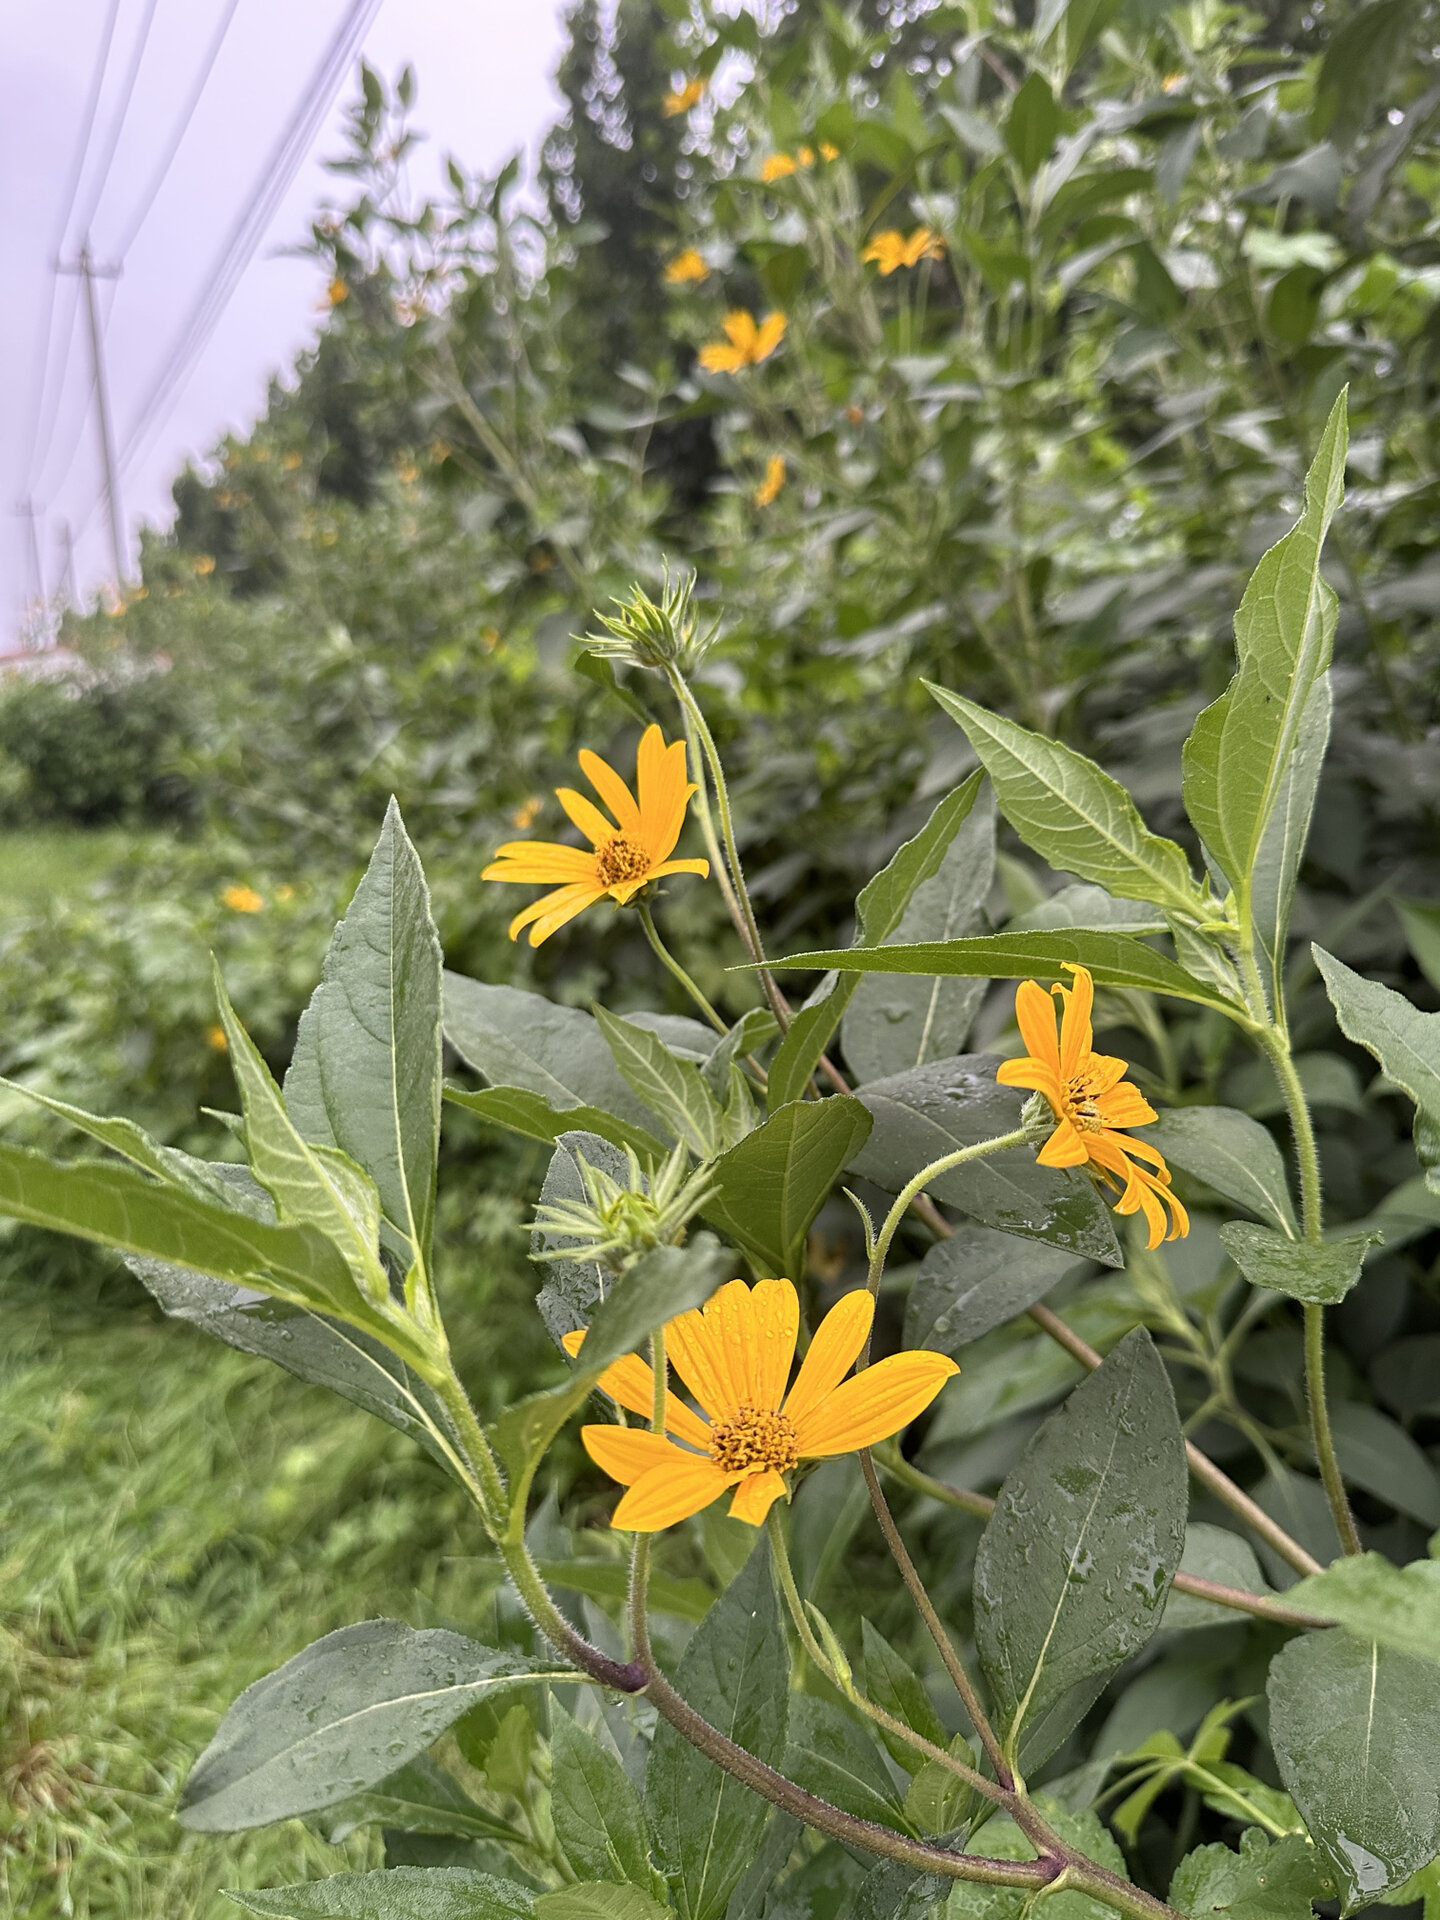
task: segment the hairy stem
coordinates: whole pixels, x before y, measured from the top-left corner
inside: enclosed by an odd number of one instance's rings
[[[1005,1134],[971,1144],[940,1158],[920,1170],[900,1191],[887,1214],[871,1251],[867,1284],[872,1294],[878,1290],[890,1248],[905,1214],[935,1178],[968,1162],[1024,1145],[1028,1137],[1023,1127]]]
[[[685,968],[670,952],[656,929],[649,903],[642,896],[636,900],[640,920],[648,942],[662,964],[680,984],[699,1008],[708,1022],[722,1035],[728,1031],[727,1025]]]

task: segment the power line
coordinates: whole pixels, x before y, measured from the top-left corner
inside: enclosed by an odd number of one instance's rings
[[[116,257],[124,260],[150,212],[188,131],[238,7],[239,0],[228,0],[228,4],[218,21],[201,61],[189,94],[159,163],[144,191],[129,224],[115,250]]]
[[[136,83],[147,47],[159,0],[148,0],[121,87],[118,105],[113,115],[105,151],[96,171],[95,184],[85,211],[78,224],[81,232],[87,236],[86,245],[110,171],[133,97]]]

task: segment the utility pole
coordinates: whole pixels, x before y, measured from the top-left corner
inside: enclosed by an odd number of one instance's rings
[[[59,537],[63,555],[62,583],[67,604],[73,609],[78,610],[79,604],[75,570],[73,532],[69,518],[60,521]]]
[[[27,496],[17,510],[27,521],[29,554],[36,604],[43,604],[46,598],[45,578],[37,530],[37,516],[33,497]]]
[[[95,282],[96,278],[119,278],[119,266],[107,268],[97,266],[92,259],[87,238],[74,265],[59,264],[58,271],[79,274],[83,282],[96,404],[101,460],[107,509],[114,584],[118,592],[124,577],[124,547],[118,475],[108,388],[99,324]]]

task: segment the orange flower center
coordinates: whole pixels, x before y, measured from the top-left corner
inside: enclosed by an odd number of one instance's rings
[[[711,1456],[725,1473],[744,1473],[771,1468],[783,1472],[793,1469],[799,1460],[794,1423],[783,1412],[741,1406],[730,1420],[715,1424],[712,1429]]]
[[[647,873],[651,865],[651,858],[647,850],[637,842],[619,833],[600,846],[595,855],[597,876],[603,886],[610,887],[639,879]]]
[[[1100,1113],[1098,1104],[1099,1096],[1088,1073],[1082,1072],[1064,1084],[1064,1098],[1061,1117],[1068,1118],[1078,1131],[1105,1131],[1106,1123]]]

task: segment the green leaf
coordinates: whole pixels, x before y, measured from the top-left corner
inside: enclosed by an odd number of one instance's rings
[[[1440,1667],[1337,1630],[1293,1638],[1272,1661],[1268,1686],[1271,1743],[1279,1773],[1315,1841],[1336,1870],[1345,1916],[1391,1891],[1440,1853],[1440,1792],[1436,1788],[1435,1756],[1440,1740]]]
[[[1286,1594],[1287,1603],[1336,1621],[1359,1639],[1376,1642],[1393,1651],[1440,1664],[1440,1561],[1429,1559],[1398,1567],[1376,1552],[1338,1559],[1322,1573],[1304,1578]]]
[[[540,995],[507,986],[494,986],[447,971],[444,976],[444,1034],[462,1058],[493,1086],[523,1089],[539,1096],[556,1112],[585,1107],[595,1108],[645,1130],[652,1118],[622,1077],[594,1019],[578,1009],[559,1006]]]
[[[1142,1135],[1147,1143],[1159,1149],[1170,1164],[1196,1177],[1224,1198],[1258,1215],[1263,1222],[1292,1238],[1298,1233],[1293,1204],[1281,1152],[1269,1131],[1250,1116],[1230,1107],[1194,1107],[1166,1109]]]
[[[1093,1812],[1075,1813],[1042,1792],[1034,1797],[1037,1810],[1067,1844],[1123,1879],[1128,1879],[1124,1859],[1112,1835]],[[947,1920],[1025,1920],[1034,1913],[1033,1898],[1022,1889],[1005,1889],[964,1881],[950,1883],[953,1890],[946,1904]],[[974,1850],[988,1856],[1013,1860],[1033,1860],[1035,1850],[1007,1817],[989,1820],[976,1837]],[[1091,1896],[1073,1891],[1046,1896],[1040,1908],[1048,1920],[1112,1920],[1114,1909]]]
[[[962,1147],[1015,1130],[1019,1124],[1022,1095],[996,1083],[997,1056],[962,1054],[865,1087],[858,1096],[874,1116],[874,1129],[863,1149],[849,1162],[853,1171],[894,1193],[924,1167]],[[1032,1148],[1024,1146],[953,1169],[935,1179],[930,1189],[936,1199],[962,1209],[981,1223],[1008,1233],[1050,1242],[1076,1256],[1116,1267],[1124,1264],[1109,1216],[1092,1183],[1077,1173],[1038,1166]]]
[[[938,1747],[946,1745],[946,1736],[922,1681],[867,1618],[862,1623],[865,1689],[868,1698]],[[913,1775],[928,1763],[913,1747],[880,1729],[880,1734],[895,1761]]]
[[[981,980],[915,976],[845,976],[857,981],[841,1028],[845,1059],[857,1084],[863,1084],[960,1051],[985,988]],[[994,799],[987,790],[978,798],[951,841],[937,871],[917,888],[900,921],[885,941],[908,944],[949,939],[975,933],[984,926],[981,910],[991,885],[994,868]]]
[[[537,1896],[534,1909],[536,1920],[664,1920],[669,1910],[652,1895],[635,1886],[602,1882],[569,1886]]]
[[[584,1879],[626,1882],[664,1891],[650,1864],[644,1818],[639,1797],[618,1761],[553,1700],[551,1704],[552,1814],[557,1837],[573,1870]]]
[[[789,1678],[788,1650],[766,1542],[762,1538],[748,1561],[691,1637],[675,1677],[676,1690],[714,1727],[769,1765],[781,1766],[788,1736]],[[644,1805],[664,1863],[674,1878],[674,1895],[682,1920],[720,1920],[731,1892],[754,1859],[770,1810],[766,1802],[721,1770],[665,1722],[657,1726],[646,1771]]]
[[[1136,1328],[1042,1426],[1005,1482],[979,1547],[974,1578],[975,1631],[980,1660],[996,1703],[1005,1746],[1027,1772],[1048,1755],[1094,1701],[1113,1669],[1145,1645],[1157,1627],[1184,1546],[1188,1492],[1184,1445],[1170,1382],[1147,1332]]]
[[[1148,831],[1127,791],[1086,756],[927,681],[927,688],[945,711],[960,724],[990,774],[1000,808],[1024,841],[1059,871],[1072,873],[1126,899],[1147,901],[1192,917],[1202,901],[1182,847]]]
[[[597,1005],[594,1018],[619,1071],[636,1096],[660,1119],[675,1139],[683,1142],[702,1163],[715,1159],[721,1150],[720,1111],[696,1064],[675,1054],[658,1035]]]
[[[752,1008],[734,1023],[708,1054],[702,1067],[702,1073],[708,1086],[717,1099],[726,1099],[730,1084],[730,1070],[744,1056],[767,1044],[779,1033],[778,1021],[766,1008]]]
[[[441,1094],[442,959],[423,870],[392,797],[369,866],[330,944],[319,985],[300,1021],[293,1060],[283,1088],[290,1116],[301,1136],[315,1144],[339,1148],[374,1180],[385,1216],[404,1234],[421,1268],[428,1271],[433,1228]]]
[[[1336,1399],[1331,1405],[1331,1421],[1338,1459],[1346,1478],[1394,1508],[1421,1521],[1428,1529],[1440,1528],[1440,1482],[1428,1457],[1406,1431],[1373,1405]]]
[[[1228,1253],[1252,1285],[1269,1288],[1301,1301],[1319,1305],[1333,1305],[1341,1301],[1360,1278],[1367,1250],[1381,1236],[1370,1234],[1316,1244],[1289,1239],[1265,1227],[1246,1222],[1226,1222],[1220,1228],[1220,1237]]]
[[[1343,1034],[1375,1055],[1388,1079],[1403,1089],[1416,1105],[1417,1145],[1423,1120],[1440,1124],[1440,1013],[1421,1013],[1399,992],[1363,978],[1315,944],[1311,947]]]
[[[377,1824],[399,1831],[525,1843],[527,1835],[480,1807],[461,1787],[456,1778],[423,1753],[364,1793],[352,1796],[329,1808],[316,1822],[331,1845],[339,1845],[362,1825]]]
[[[126,1263],[169,1316],[184,1320],[240,1351],[269,1358],[302,1380],[322,1385],[416,1440],[464,1484],[464,1445],[444,1404],[426,1380],[379,1338],[327,1315],[158,1260],[131,1255]]]
[[[884,942],[897,932],[918,889],[937,875],[948,851],[973,808],[984,776],[978,771],[939,803],[921,832],[900,847],[885,868],[868,882],[857,897],[857,946]],[[772,1111],[804,1095],[808,1082],[860,983],[859,976],[849,975],[823,983],[794,1019],[770,1067],[767,1100]]]
[[[1243,1016],[1243,1010],[1212,986],[1202,982],[1134,936],[1086,929],[1054,930],[1011,934],[1007,932],[974,938],[881,947],[826,950],[770,962],[772,969],[831,968],[864,972],[971,977],[988,979],[1056,976],[1067,962],[1087,966],[1099,986],[1140,988],[1215,1008],[1234,1018]]]
[[[488,1431],[488,1437],[510,1473],[512,1505],[520,1510],[534,1470],[556,1434],[587,1397],[596,1381],[597,1371],[585,1367],[560,1386],[531,1394],[503,1410]]]
[[[937,1242],[926,1254],[907,1302],[904,1341],[907,1348],[926,1347],[951,1354],[1026,1310],[1068,1276],[1084,1270],[1071,1253],[1051,1245],[963,1222],[949,1239]]]
[[[1256,1826],[1241,1834],[1238,1853],[1219,1843],[1203,1846],[1188,1854],[1177,1867],[1168,1896],[1169,1904],[1194,1920],[1312,1920],[1312,1901],[1334,1896],[1338,1888],[1314,1849],[1299,1834],[1272,1841]]]
[[[911,1781],[902,1806],[906,1819],[922,1833],[943,1836],[962,1824],[969,1806],[972,1790],[966,1782],[936,1759],[924,1763]],[[956,1734],[949,1742],[941,1741],[951,1755],[974,1767],[975,1753],[962,1735]]]
[[[531,1255],[546,1276],[535,1304],[556,1345],[563,1347],[563,1335],[589,1325],[610,1283],[596,1261],[561,1257],[580,1243],[575,1238],[537,1230],[531,1234]],[[586,1195],[579,1164],[581,1159],[623,1185],[628,1185],[629,1169],[624,1153],[600,1136],[583,1131],[559,1135],[538,1200],[541,1207],[569,1202],[584,1202]]]
[[[580,1559],[563,1560],[539,1559],[536,1564],[545,1583],[600,1600],[621,1603],[629,1596],[629,1566],[620,1561]],[[714,1589],[703,1580],[691,1578],[677,1579],[651,1572],[648,1594],[652,1612],[667,1612],[685,1621],[696,1622],[703,1618],[715,1598]]]
[[[225,1897],[247,1911],[277,1920],[527,1920],[533,1911],[534,1895],[522,1885],[468,1869],[404,1866],[358,1874],[341,1874],[284,1888],[255,1891],[225,1890]]]
[[[253,1175],[271,1196],[281,1223],[311,1225],[326,1235],[341,1253],[361,1294],[375,1306],[389,1304],[389,1279],[379,1257],[379,1199],[373,1180],[339,1150],[305,1142],[295,1128],[271,1072],[236,1016],[216,966],[215,990],[244,1116],[247,1153]]]
[[[1289,759],[1267,825],[1256,854],[1250,892],[1250,909],[1264,977],[1273,1004],[1282,975],[1296,880],[1310,832],[1319,784],[1330,736],[1333,698],[1328,670],[1318,676],[1301,711]]]
[[[1317,682],[1330,666],[1337,610],[1335,595],[1320,576],[1319,565],[1325,534],[1342,497],[1347,446],[1346,399],[1343,392],[1333,409],[1305,483],[1305,509],[1295,527],[1263,557],[1249,583],[1235,619],[1238,670],[1224,694],[1200,715],[1184,750],[1184,799],[1191,821],[1234,888],[1242,930],[1256,925],[1256,877],[1267,842],[1265,897],[1278,900],[1275,842],[1268,840],[1272,820],[1283,799],[1293,808],[1298,795],[1288,791],[1292,759],[1301,748],[1305,719]]]
[[[1202,1522],[1190,1522],[1179,1570],[1192,1575],[1261,1596],[1271,1591],[1250,1542],[1227,1529]],[[1172,1589],[1160,1624],[1165,1632],[1218,1625],[1234,1625],[1240,1616],[1233,1610]]]
[[[583,1353],[585,1370],[591,1373],[639,1347],[653,1329],[674,1316],[702,1305],[735,1268],[735,1254],[704,1233],[685,1246],[660,1246],[645,1254],[617,1281],[590,1323]]]
[[[622,1148],[631,1147],[643,1158],[658,1162],[665,1154],[663,1143],[650,1131],[599,1108],[585,1105],[556,1108],[542,1095],[528,1089],[504,1086],[473,1090],[446,1083],[444,1098],[484,1119],[526,1137],[553,1144],[566,1133],[586,1130]]]
[[[1102,888],[1086,883],[1076,883],[1062,888],[1027,910],[1014,916],[1008,921],[1006,931],[1011,933],[1072,927],[1138,934],[1165,933],[1168,923],[1162,910],[1142,902],[1117,898]]]
[[[1440,906],[1408,899],[1394,898],[1392,904],[1401,921],[1411,953],[1430,984],[1440,989]]]
[[[1004,125],[1005,145],[1026,179],[1031,178],[1050,154],[1061,127],[1061,114],[1048,81],[1037,71],[1033,71],[1013,97]]]
[[[773,1113],[767,1121],[720,1157],[714,1169],[718,1189],[703,1211],[705,1219],[740,1245],[760,1275],[797,1278],[803,1271],[805,1237],[838,1176],[851,1163],[870,1131],[872,1118],[857,1098],[838,1096],[818,1101],[796,1102]]]
[[[1347,146],[1364,130],[1374,112],[1384,103],[1397,65],[1405,51],[1417,18],[1409,0],[1371,0],[1338,25],[1330,38],[1319,70],[1310,127],[1316,138],[1330,137],[1338,146]]]
[[[790,1702],[790,1736],[782,1771],[796,1784],[854,1816],[901,1831],[908,1830],[879,1746],[861,1724],[839,1704],[804,1693],[795,1695]]]
[[[522,1680],[574,1680],[580,1676],[560,1666],[493,1649],[443,1629],[416,1630],[396,1620],[374,1620],[330,1633],[245,1690],[234,1703],[185,1783],[180,1800],[180,1821],[196,1831],[233,1832],[326,1808],[376,1784],[421,1752],[484,1695]]]

